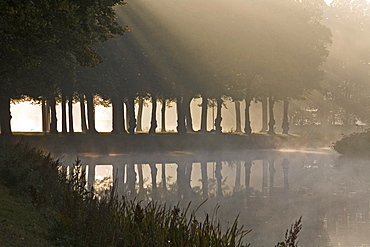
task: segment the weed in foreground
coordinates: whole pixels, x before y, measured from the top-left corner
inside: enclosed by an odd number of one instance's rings
[[[285,236],[285,241],[283,242],[278,243],[275,247],[298,247],[298,235],[302,228],[302,217],[301,217],[291,226],[290,230],[287,230]]]

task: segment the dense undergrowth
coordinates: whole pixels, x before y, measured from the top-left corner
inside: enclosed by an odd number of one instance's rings
[[[197,219],[194,212],[188,212],[188,208],[182,209],[177,206],[169,208],[152,202],[147,203],[132,201],[122,198],[117,198],[114,192],[114,188],[110,188],[110,193],[102,197],[91,191],[86,190],[85,175],[80,169],[79,163],[77,160],[73,175],[67,176],[65,171],[60,168],[60,162],[39,150],[30,148],[20,142],[16,145],[1,145],[0,154],[0,182],[15,193],[30,201],[41,217],[36,227],[43,228],[43,241],[48,241],[48,245],[63,246],[189,246],[245,246],[243,240],[248,231],[239,226],[237,219],[228,229],[222,229],[218,223],[216,215],[207,215],[202,222]],[[286,240],[276,246],[297,246],[296,242],[301,225],[300,219],[292,227],[286,235]],[[20,223],[16,221],[10,224],[16,225]],[[33,242],[24,245],[33,246]],[[4,243],[0,238],[0,243]]]
[[[353,133],[348,135],[344,135],[341,140],[337,141],[333,146],[334,150],[341,154],[348,156],[366,157],[370,156],[370,129],[368,129],[364,132],[360,133]]]

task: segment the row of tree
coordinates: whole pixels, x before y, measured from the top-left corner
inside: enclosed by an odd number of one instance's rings
[[[93,47],[94,43],[106,41],[114,35],[122,35],[126,29],[116,22],[115,6],[126,4],[121,0],[93,1],[75,0],[51,1],[53,0],[17,1],[4,0],[0,4],[0,17],[1,21],[0,30],[1,37],[0,44],[0,120],[2,136],[11,134],[10,119],[10,100],[18,100],[26,95],[35,99],[42,97],[47,97],[53,106],[55,100],[54,96],[66,89],[75,81],[75,69],[77,65],[86,66],[96,65],[100,60],[100,56]]]
[[[335,0],[329,7],[323,1],[309,0],[300,1],[286,0],[254,0],[248,1],[234,0],[226,4],[209,0],[200,2],[193,0],[182,3],[165,0],[151,2],[138,0],[122,8],[116,8],[114,13],[112,6],[122,1],[109,2],[100,16],[91,14],[98,9],[86,8],[90,11],[81,11],[87,7],[75,2],[60,6],[53,12],[60,17],[68,13],[64,21],[44,24],[44,20],[35,20],[38,30],[55,38],[45,41],[45,49],[37,54],[32,64],[21,61],[33,58],[24,51],[14,52],[22,55],[22,60],[9,52],[7,66],[13,68],[13,74],[4,67],[5,75],[1,79],[1,134],[11,134],[10,124],[9,99],[17,99],[24,95],[36,99],[43,99],[44,126],[48,125],[50,133],[57,133],[55,104],[58,99],[62,104],[62,132],[67,132],[66,100],[69,104],[70,134],[73,134],[73,117],[71,109],[74,99],[81,102],[82,123],[89,123],[82,129],[95,134],[94,96],[99,95],[104,104],[111,104],[113,108],[112,133],[134,133],[137,126],[135,111],[135,100],[142,104],[143,98],[151,98],[152,103],[151,134],[157,129],[156,112],[156,101],[162,101],[162,116],[164,116],[166,102],[176,100],[179,132],[193,131],[190,103],[194,97],[202,97],[202,112],[201,131],[207,131],[207,110],[210,100],[217,101],[217,112],[215,122],[215,130],[221,133],[221,109],[225,98],[231,98],[235,103],[237,119],[236,130],[240,129],[240,100],[245,102],[244,117],[245,121],[244,132],[248,134],[252,133],[249,109],[252,101],[262,101],[262,115],[263,129],[273,134],[275,129],[274,105],[276,101],[284,101],[283,133],[289,133],[288,106],[290,99],[304,99],[309,91],[316,90],[325,98],[326,105],[341,80],[348,82],[341,73],[345,56],[340,57],[339,52],[346,33],[334,40],[331,51],[337,58],[330,56],[325,64],[331,42],[331,28],[335,38],[346,22],[335,21],[350,18],[362,23],[368,18],[367,10],[368,4],[364,1]],[[115,12],[119,17],[118,21],[129,25],[131,31],[124,35],[100,44],[95,41],[105,41],[114,34],[122,34],[125,29],[119,26],[114,20]],[[4,12],[16,19],[18,12],[7,6]],[[366,56],[358,57],[353,54],[353,61],[360,62],[365,68]],[[125,129],[124,104],[127,108],[129,127]],[[16,36],[15,29],[11,33],[9,27],[8,31],[16,41],[25,39]],[[59,29],[45,30],[43,28],[58,24]],[[88,120],[84,119],[85,101],[87,102]],[[86,39],[68,38],[76,33]],[[6,42],[2,42],[2,52],[7,53]],[[365,32],[366,22],[359,29],[359,33]],[[363,70],[362,79],[366,79],[369,71]],[[35,7],[24,14],[34,15]],[[29,40],[36,35],[26,34]],[[102,63],[94,67],[101,57]],[[83,30],[89,30],[87,37]],[[72,51],[75,46],[79,53]],[[34,45],[29,41],[27,45]]]

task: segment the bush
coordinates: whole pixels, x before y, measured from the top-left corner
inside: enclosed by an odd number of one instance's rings
[[[367,156],[369,155],[370,145],[370,131],[369,129],[362,133],[355,133],[348,135],[344,135],[341,140],[337,141],[334,145],[333,147],[338,153],[349,156]]]

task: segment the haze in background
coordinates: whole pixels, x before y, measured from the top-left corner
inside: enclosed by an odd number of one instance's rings
[[[203,19],[191,18],[185,15],[175,16],[175,13],[168,13],[165,4],[159,4],[166,1],[153,2],[145,1],[149,5],[145,7],[152,9],[154,15],[158,18],[169,33],[181,40],[197,51],[202,51],[207,56],[211,56],[216,51],[226,58],[231,55],[227,53],[223,53],[223,48],[218,46],[223,42],[218,43],[214,48],[211,38],[212,32],[216,32],[220,40],[226,43],[229,38],[228,34],[233,34],[233,38],[238,38],[241,34],[226,31],[227,27],[222,26],[223,16],[230,16],[239,8],[244,8],[240,1],[234,1],[231,3],[220,6],[216,5],[209,9],[209,17],[205,16]],[[24,102],[12,106],[12,127],[13,131],[41,131],[41,107]],[[96,106],[96,127],[98,131],[107,132],[111,131],[111,108],[107,108],[100,106]],[[222,125],[224,131],[232,131],[235,127],[235,113],[233,104],[230,102],[226,103],[227,108],[223,108],[223,118]],[[261,126],[260,121],[260,103],[252,103],[252,128],[254,132],[258,132]],[[167,109],[167,129],[170,131],[176,129],[176,109],[174,103],[172,107]],[[200,107],[196,106],[202,101],[196,99],[193,101],[192,110],[195,130],[199,129]],[[142,124],[144,130],[149,128],[151,107],[149,102],[149,107],[145,107]],[[74,127],[76,131],[80,131],[79,107],[77,103],[74,107],[74,119],[75,123]],[[211,107],[208,112],[208,128],[213,129],[213,110]],[[180,6],[184,7],[184,11],[188,10],[195,14],[193,5],[188,6],[188,3],[174,3]],[[157,61],[159,71],[166,71],[166,64]],[[276,117],[277,121],[276,127],[278,131],[280,127],[280,119],[279,109],[277,109]],[[127,24],[133,27],[131,32],[126,35],[136,35],[135,22]],[[58,129],[61,130],[60,115],[60,104],[58,107]],[[151,43],[140,35],[136,38],[143,43]],[[212,23],[213,18],[218,15],[220,23]],[[130,7],[125,7],[120,14],[125,16],[125,11],[130,11]],[[156,117],[160,126],[160,120],[159,109]],[[203,34],[205,30],[210,30],[210,33]],[[327,5],[332,1],[326,0]],[[145,50],[151,47],[145,46]],[[278,104],[276,108],[282,108]],[[172,4],[171,8],[177,5]],[[131,6],[135,6],[134,2]],[[240,27],[244,26],[241,23]],[[200,4],[207,4],[205,2]],[[239,11],[237,13],[244,13]]]

